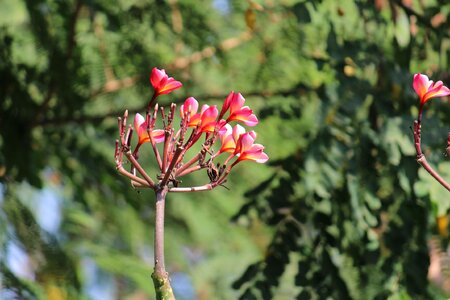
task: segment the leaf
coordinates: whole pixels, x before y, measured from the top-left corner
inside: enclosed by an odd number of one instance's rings
[[[397,16],[395,26],[395,37],[397,42],[401,48],[404,48],[408,46],[411,38],[410,29],[409,17],[403,9],[398,9],[397,11],[396,9]]]
[[[388,159],[390,163],[396,166],[400,163],[401,155],[402,153],[406,155],[415,155],[415,149],[413,145],[412,138],[408,136],[404,129],[407,128],[404,124],[403,120],[399,117],[398,117],[388,119],[386,124],[382,131],[383,141],[387,147]]]

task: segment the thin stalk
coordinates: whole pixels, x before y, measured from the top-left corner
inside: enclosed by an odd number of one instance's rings
[[[155,191],[156,195],[155,223],[154,244],[154,257],[155,263],[154,270],[152,277],[154,284],[156,295],[156,300],[175,300],[175,299],[170,283],[169,276],[165,269],[164,256],[164,220],[165,200],[168,190],[167,186],[163,186],[162,188]]]
[[[202,186],[188,187],[173,187],[168,190],[171,192],[193,192],[208,191],[213,189],[216,185],[216,184],[209,183]]]
[[[141,166],[131,153],[130,151],[129,151],[125,153],[126,156],[129,160],[133,166],[133,167],[137,169],[138,171],[144,178],[148,183],[150,187],[154,187],[154,183],[153,181]]]
[[[176,175],[179,176],[179,174],[183,173],[184,169],[185,170],[193,164],[198,161],[202,154],[198,153],[190,160],[182,166],[176,171]]]
[[[161,157],[158,150],[155,142],[151,134],[151,130],[148,128],[147,127],[147,132],[149,139],[151,145],[154,153],[155,155],[156,160],[161,171],[162,171],[162,162]]]
[[[205,168],[205,167],[198,165],[191,167],[187,169],[185,169],[181,172],[178,175],[177,173],[177,177],[181,177],[185,175],[199,170],[203,168]]]
[[[168,168],[167,169],[165,174],[163,178],[160,183],[161,186],[165,186],[168,181],[173,170],[176,164],[179,157],[183,151],[184,150],[183,146],[178,146],[172,159]]]
[[[148,182],[143,179],[140,178],[131,173],[124,169],[122,165],[118,165],[117,168],[118,172],[123,175],[129,178],[133,181],[138,183],[144,187],[153,188],[153,186],[150,186]]]
[[[421,127],[422,111],[422,107],[420,107],[419,112],[418,121],[417,119],[414,123],[414,127],[413,129],[415,146],[417,157],[417,162],[434,178],[445,188],[449,191],[450,191],[450,184],[443,179],[431,166],[426,159],[426,158],[422,151],[421,146]]]
[[[173,141],[172,139],[173,137],[173,129],[169,129],[165,130],[165,136],[163,152],[162,167],[161,173],[162,172],[163,173],[167,172],[167,168],[169,161],[169,153],[173,147],[172,145]]]
[[[147,131],[148,137],[157,161],[159,167],[161,171],[162,172],[163,172],[162,167],[162,163],[160,155],[156,145],[155,141],[154,141],[151,133],[154,128],[154,125],[158,109],[158,105],[155,105],[154,113],[153,114],[153,118],[150,114],[148,109],[146,116],[147,127]]]
[[[421,156],[421,157],[417,159],[418,163],[422,165],[427,172],[433,177],[444,187],[450,192],[450,184],[443,179],[429,164],[426,159],[424,155]]]
[[[151,99],[148,104],[147,109],[147,113],[149,113],[153,107],[155,103],[156,99],[158,96],[157,92],[155,91],[154,90],[154,94],[153,94]]]

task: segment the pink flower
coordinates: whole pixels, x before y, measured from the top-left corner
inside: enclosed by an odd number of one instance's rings
[[[137,113],[135,116],[134,120],[134,124],[135,130],[138,135],[138,143],[139,147],[142,144],[150,141],[149,136],[147,130],[147,123],[144,118],[141,114]],[[158,129],[151,131],[152,140],[156,143],[160,143],[164,141],[165,135],[164,130]]]
[[[216,106],[215,105],[210,107],[207,105],[203,105],[201,114],[200,131],[203,132],[207,132],[211,133],[215,131],[217,117],[218,115],[218,111]]]
[[[267,154],[263,152],[264,146],[260,144],[254,144],[256,137],[256,133],[253,131],[240,135],[239,139],[236,146],[234,153],[235,156],[239,156],[235,164],[240,161],[246,160],[250,160],[259,163],[265,163],[269,159]]]
[[[224,134],[227,130],[225,126],[227,124],[226,120],[222,119],[220,119],[216,124],[216,130],[218,131],[219,135],[220,135]]]
[[[434,83],[425,75],[418,73],[414,75],[413,82],[413,88],[420,98],[420,106],[424,105],[428,100],[432,98],[446,96],[450,94],[450,89],[443,85],[443,82],[441,81]]]
[[[155,94],[158,95],[167,94],[181,87],[182,83],[178,81],[171,77],[170,76],[169,78],[164,69],[160,70],[155,67],[152,70],[150,78],[150,81],[155,90]]]
[[[241,135],[245,133],[245,129],[241,126],[239,124],[237,125],[233,128],[229,124],[225,124],[222,131],[220,133],[221,147],[218,152],[217,155],[224,152],[234,153],[234,152],[236,148],[237,141],[239,140],[240,135]]]
[[[231,92],[227,97],[223,104],[219,118],[222,118],[228,109],[230,110],[230,115],[226,120],[227,122],[236,121],[241,122],[248,126],[255,126],[258,122],[258,118],[254,115],[252,110],[247,106],[243,106],[245,102],[245,98],[239,93]]]
[[[215,129],[217,122],[218,111],[216,106],[211,106],[204,104],[206,105],[203,105],[200,113],[193,114],[190,119],[190,121],[188,124],[189,127],[195,127],[199,126],[200,130],[200,132],[209,132],[211,133],[215,131]]]
[[[198,102],[194,97],[190,97],[185,100],[185,101],[180,107],[180,112],[181,118],[185,118],[184,117],[187,112],[191,121],[192,119],[192,117],[197,113],[198,109]]]

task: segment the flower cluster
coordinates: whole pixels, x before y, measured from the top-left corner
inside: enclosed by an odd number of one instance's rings
[[[139,187],[147,187],[155,189],[168,186],[170,191],[176,192],[208,190],[223,184],[232,168],[238,163],[245,160],[263,163],[267,161],[268,157],[262,145],[255,142],[257,135],[254,130],[246,132],[243,126],[236,124],[232,127],[231,123],[240,123],[251,127],[258,124],[258,119],[250,108],[245,105],[245,99],[240,93],[232,92],[227,96],[220,110],[214,105],[210,106],[205,104],[200,107],[198,101],[193,97],[187,98],[177,111],[176,105],[172,104],[167,114],[163,108],[153,104],[159,95],[167,94],[181,87],[181,83],[168,76],[165,71],[154,68],[150,76],[150,81],[154,89],[154,94],[151,100],[145,117],[138,113],[134,116],[134,129],[130,126],[126,129],[127,111],[119,121],[120,140],[116,144],[116,162],[119,172],[131,179],[134,186]],[[151,146],[160,170],[157,183],[151,179],[138,162],[140,147],[147,143]],[[210,182],[202,186],[185,188],[179,186],[179,177],[202,169],[206,169]],[[191,158],[185,161],[188,150],[201,140],[201,148],[193,153]],[[133,167],[129,172],[122,167],[122,157],[124,153]],[[138,137],[136,146],[132,147],[131,142],[133,132],[137,133]],[[154,128],[159,115],[162,120],[163,129]],[[178,115],[180,120],[180,127],[174,128],[174,122]],[[222,154],[227,156],[217,162]],[[221,144],[214,150],[216,142]]]

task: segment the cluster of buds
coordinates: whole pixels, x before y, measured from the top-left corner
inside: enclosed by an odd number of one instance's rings
[[[149,103],[145,117],[138,113],[134,116],[134,126],[127,125],[128,111],[118,120],[120,139],[116,141],[115,159],[117,169],[121,174],[130,178],[133,186],[141,188],[150,188],[156,190],[167,187],[169,192],[186,192],[210,190],[217,186],[224,184],[228,175],[233,167],[240,162],[246,160],[263,163],[269,159],[262,145],[255,143],[256,135],[254,131],[246,131],[241,125],[237,124],[232,127],[231,123],[241,123],[248,126],[255,126],[259,121],[248,106],[244,106],[246,99],[239,93],[231,92],[226,98],[220,111],[215,105],[211,106],[204,104],[199,111],[199,103],[194,97],[187,98],[177,111],[176,104],[172,103],[167,113],[164,108],[155,103],[159,95],[167,94],[181,87],[182,84],[166,74],[164,70],[154,68],[150,76],[150,81],[154,89],[154,93]],[[139,163],[139,154],[143,145],[150,145],[160,170],[156,180],[152,179]],[[205,169],[210,181],[202,186],[188,187],[182,187],[180,177],[194,172]],[[123,166],[123,158],[124,154],[132,166],[128,172]],[[160,129],[155,128],[158,115],[164,128]],[[132,142],[133,131],[138,135],[137,143],[133,146]],[[179,128],[173,127],[178,115],[180,120]],[[192,147],[200,141],[201,147]],[[220,141],[220,147],[213,148]],[[218,156],[224,157],[218,163]],[[186,161],[187,154],[191,156]]]

